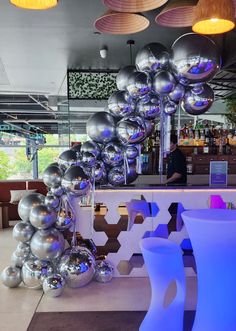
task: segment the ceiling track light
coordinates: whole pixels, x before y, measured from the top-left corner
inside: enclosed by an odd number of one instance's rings
[[[214,34],[221,34],[227,32],[231,30],[235,27],[235,13],[234,2],[231,0],[199,0],[197,5],[194,11],[194,18],[193,22],[192,29],[196,33],[209,35]]]
[[[25,9],[40,10],[44,10],[49,9],[54,7],[58,4],[58,0],[10,0],[10,3],[17,7]]]

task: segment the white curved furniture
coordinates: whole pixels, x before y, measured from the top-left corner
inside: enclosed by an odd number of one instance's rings
[[[140,241],[140,246],[148,273],[150,280],[152,293],[150,307],[139,329],[141,331],[183,331],[184,304],[185,296],[185,279],[183,262],[182,257],[182,251],[178,245],[166,239],[150,237],[149,238],[145,238]],[[169,285],[176,285],[176,291],[175,296],[171,302],[167,303],[167,296]]]
[[[236,210],[210,209],[200,209],[182,212],[182,217],[186,226],[192,245],[197,267],[198,281],[198,297],[196,315],[193,328],[193,331],[236,331],[236,312],[235,308],[236,294]]]

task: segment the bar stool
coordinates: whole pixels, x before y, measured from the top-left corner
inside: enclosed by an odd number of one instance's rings
[[[181,248],[176,244],[166,239],[154,237],[143,238],[139,243],[143,256],[150,280],[151,286],[151,302],[147,313],[139,329],[141,331],[156,331],[160,330],[165,331],[183,331],[184,308],[185,294],[185,275]],[[175,288],[175,295],[171,302],[167,302],[169,291],[173,284]]]

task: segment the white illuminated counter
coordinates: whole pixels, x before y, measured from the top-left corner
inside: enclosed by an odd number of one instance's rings
[[[188,234],[180,216],[182,211],[193,209],[201,209],[208,208],[211,197],[215,196],[227,203],[232,203],[236,205],[236,188],[227,188],[191,187],[185,187],[129,188],[123,188],[101,189],[95,191],[95,204],[101,204],[99,212],[94,212],[91,206],[83,207],[79,207],[79,200],[74,200],[74,206],[77,216],[77,229],[84,238],[91,238],[97,246],[102,247],[108,244],[110,230],[117,229],[117,234],[115,240],[116,246],[111,249],[108,253],[107,258],[115,265],[115,276],[124,277],[130,276],[139,277],[147,275],[143,261],[139,259],[141,252],[139,246],[139,242],[143,237],[154,236],[159,236],[167,238],[180,245],[184,239],[188,238]],[[173,203],[178,203],[178,207],[176,219],[176,228],[170,232],[169,224],[171,220],[171,215],[168,210]],[[98,229],[96,225],[98,221],[105,226]],[[127,221],[126,228],[124,228],[125,218]],[[211,235],[214,236],[214,230]]]

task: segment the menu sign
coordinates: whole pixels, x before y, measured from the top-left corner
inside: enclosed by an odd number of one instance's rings
[[[225,187],[227,186],[228,168],[228,162],[226,161],[211,161],[210,164],[210,176],[209,180],[210,182],[210,186],[220,186]]]

